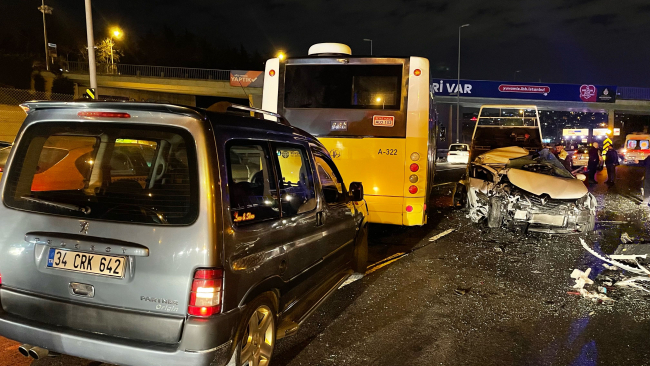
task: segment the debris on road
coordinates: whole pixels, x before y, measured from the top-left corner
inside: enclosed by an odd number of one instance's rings
[[[615,286],[624,287],[629,287],[644,291],[650,293],[650,277],[635,277],[620,281],[615,284]]]
[[[641,275],[650,275],[650,272],[636,261],[634,263],[638,266],[637,268],[624,264],[613,259],[609,256],[604,254],[600,254],[595,251],[588,246],[583,238],[580,238],[580,241],[584,249],[590,253],[597,258],[605,262],[615,266],[626,271]]]
[[[576,279],[576,284],[572,287],[578,289],[583,289],[586,283],[587,284],[593,284],[594,282],[588,277],[591,271],[591,268],[589,268],[584,272],[578,269],[574,269],[570,276],[570,277]]]
[[[471,291],[471,287],[465,288],[461,288],[459,287],[454,290],[457,295],[461,295],[461,296],[466,294]]]
[[[631,243],[633,240],[626,231],[621,236],[620,238],[621,242],[625,244],[626,243]]]

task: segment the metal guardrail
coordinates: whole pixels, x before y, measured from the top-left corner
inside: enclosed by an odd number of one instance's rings
[[[29,90],[6,88],[0,88],[0,141],[13,141],[26,115],[19,105],[27,101],[35,100],[70,101],[74,99],[74,95],[41,92]]]
[[[141,65],[119,64],[97,64],[97,74],[104,75],[120,75],[125,76],[148,77],[172,78],[181,79],[206,80],[230,81],[230,70],[189,68]],[[69,61],[66,66],[64,71],[67,73],[88,73],[88,62],[81,62]]]

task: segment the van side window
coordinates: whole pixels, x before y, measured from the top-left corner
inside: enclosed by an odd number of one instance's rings
[[[230,204],[231,219],[238,226],[280,217],[278,196],[276,186],[276,180],[273,168],[270,162],[268,151],[268,144],[264,142],[257,143],[241,142],[235,142],[227,145]]]
[[[280,197],[282,205],[282,217],[288,217],[314,210],[316,206],[315,194],[311,168],[306,150],[300,146],[290,145],[280,145],[276,144],[274,147],[275,158],[277,159],[280,190]]]
[[[329,204],[346,202],[346,198],[344,192],[343,186],[343,181],[338,172],[333,162],[328,158],[319,155],[315,155],[316,170],[317,170],[325,201]]]

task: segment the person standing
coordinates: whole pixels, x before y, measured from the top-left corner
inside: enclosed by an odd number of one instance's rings
[[[595,178],[597,172],[598,166],[602,157],[600,153],[599,146],[598,142],[594,142],[588,152],[589,158],[587,167],[587,171],[590,184],[596,184],[598,183]]]
[[[572,172],[572,163],[570,157],[567,152],[563,149],[558,153],[558,158],[565,168],[570,172]]]
[[[609,145],[605,158],[605,163],[607,170],[607,179],[606,183],[615,184],[616,176],[616,166],[619,165],[618,158],[618,153],[614,150],[612,145]]]

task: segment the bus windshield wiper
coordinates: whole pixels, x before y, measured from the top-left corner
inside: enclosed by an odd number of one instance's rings
[[[89,214],[91,210],[89,206],[83,207],[71,204],[62,203],[29,196],[23,196],[20,198],[30,201],[53,206],[66,209],[73,211],[77,211],[81,212],[85,214]]]

